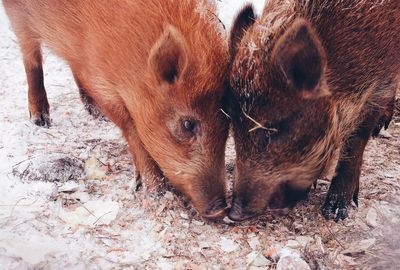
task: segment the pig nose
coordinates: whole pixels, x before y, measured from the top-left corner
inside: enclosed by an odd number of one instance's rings
[[[215,220],[223,217],[227,214],[226,213],[227,206],[225,197],[218,197],[213,200],[212,200],[204,214],[202,216],[206,218],[211,220]]]
[[[239,199],[234,199],[233,202],[233,204],[228,215],[229,218],[234,221],[243,221],[251,218],[256,215],[250,211],[246,210],[245,209],[241,200]]]

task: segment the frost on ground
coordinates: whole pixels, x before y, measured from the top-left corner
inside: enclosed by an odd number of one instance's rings
[[[285,216],[280,217],[269,214],[255,221],[238,224],[227,221],[216,224],[203,221],[184,199],[170,192],[157,199],[141,190],[136,191],[135,172],[125,143],[118,129],[110,123],[93,119],[86,112],[80,102],[77,90],[69,70],[60,60],[46,52],[45,77],[53,122],[51,129],[38,128],[28,121],[26,83],[22,63],[15,37],[11,32],[4,11],[0,9],[0,191],[0,269],[91,269],[95,268],[208,269],[263,269],[267,268],[278,269],[352,269],[396,269],[400,259],[400,237],[398,233],[400,218],[400,114],[395,118],[389,130],[376,140],[371,140],[366,153],[361,182],[360,208],[353,208],[348,219],[338,224],[324,220],[320,214],[320,208],[330,183],[321,180],[305,202],[301,203]],[[239,5],[228,0],[219,2],[221,18],[228,27]],[[231,141],[228,150],[228,162],[234,159]],[[261,0],[257,7],[262,7]]]

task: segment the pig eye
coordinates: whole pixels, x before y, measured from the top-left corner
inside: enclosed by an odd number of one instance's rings
[[[196,126],[196,122],[192,120],[184,120],[183,123],[183,127],[186,132],[194,133],[195,131]]]

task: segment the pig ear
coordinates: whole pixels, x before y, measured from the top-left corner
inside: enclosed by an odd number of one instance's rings
[[[244,6],[237,16],[232,27],[230,37],[230,55],[232,59],[233,59],[236,54],[239,45],[247,29],[255,22],[256,18],[253,8],[251,4],[247,4],[249,5]]]
[[[279,40],[275,46],[272,54],[273,60],[282,70],[290,86],[297,90],[303,98],[310,99],[321,97],[330,94],[325,86],[324,75],[327,63],[325,52],[317,35],[308,22],[303,19],[298,19],[293,24]]]
[[[162,35],[152,48],[149,55],[148,63],[156,78],[160,84],[165,84],[172,85],[181,77],[185,70],[188,63],[188,55],[186,43],[183,37],[177,29],[171,25],[167,25]]]

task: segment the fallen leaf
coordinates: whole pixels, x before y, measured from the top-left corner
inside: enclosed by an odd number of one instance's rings
[[[278,270],[294,270],[292,269],[301,270],[311,270],[310,266],[302,259],[300,257],[296,256],[283,256],[285,257],[281,257],[278,262],[276,268]]]
[[[381,130],[379,134],[379,137],[387,139],[391,139],[393,136],[386,130]]]
[[[79,183],[78,183],[74,181],[69,181],[64,183],[58,187],[58,192],[68,193],[72,193],[78,191],[79,187]]]
[[[266,267],[272,264],[273,263],[264,256],[261,253],[256,256],[256,257],[253,261],[251,265],[253,266],[260,267]]]
[[[366,222],[369,226],[374,228],[378,226],[377,220],[377,216],[378,218],[377,212],[374,208],[370,208],[368,211],[366,218]]]
[[[241,232],[241,228],[239,227],[233,227],[232,230],[233,233],[240,233]]]
[[[252,237],[247,241],[249,245],[252,250],[256,250],[260,245],[260,242],[258,237],[257,236],[253,236],[255,237]]]
[[[370,238],[372,239],[366,239],[356,243],[352,245],[347,249],[341,253],[347,256],[356,256],[362,254],[375,244],[376,240],[375,238]]]
[[[286,247],[291,248],[292,248],[296,249],[301,247],[301,245],[298,241],[294,240],[288,240],[286,246]]]
[[[188,220],[189,218],[188,214],[186,213],[181,212],[180,215],[181,218],[185,220]]]
[[[108,202],[97,200],[99,201],[89,201],[82,205],[78,207],[73,211],[67,211],[63,209],[60,212],[59,217],[68,224],[74,227],[80,225],[88,226],[93,227],[97,225],[107,225],[111,223],[115,219],[117,215],[119,210],[119,206],[117,202],[109,201]]]
[[[220,244],[221,249],[225,252],[231,252],[235,251],[238,247],[238,246],[233,240],[226,238],[222,237],[222,238],[219,244]]]
[[[105,172],[101,169],[100,164],[100,163],[97,158],[93,155],[89,158],[89,159],[85,161],[85,169],[86,177],[89,179],[96,179],[100,180],[105,178],[106,176]]]

